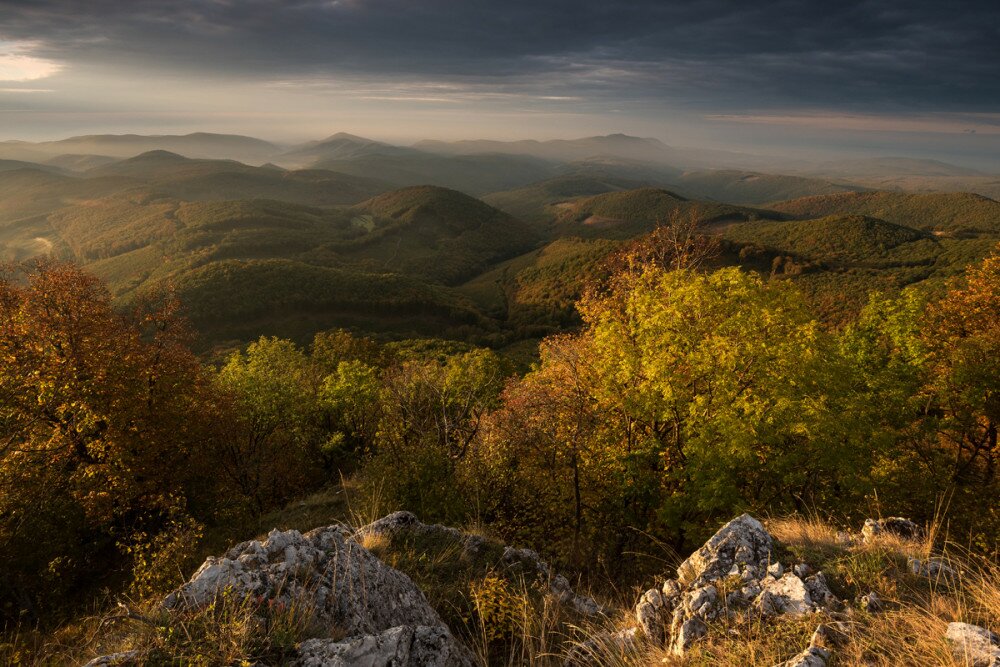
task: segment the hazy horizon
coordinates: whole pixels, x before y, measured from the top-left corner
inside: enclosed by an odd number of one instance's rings
[[[991,2],[849,2],[834,6],[776,1],[748,5],[732,0],[701,0],[689,3],[636,2],[624,8],[595,2],[407,3],[396,0],[354,0],[234,3],[201,1],[116,3],[26,2],[0,0],[0,138],[35,141],[89,134],[185,134],[198,131],[241,134],[290,145],[343,132],[404,145],[423,139],[564,139],[617,133],[656,138],[669,145],[816,160],[871,156],[921,157],[1000,172],[1000,86],[994,72],[1000,57],[1000,7]]]

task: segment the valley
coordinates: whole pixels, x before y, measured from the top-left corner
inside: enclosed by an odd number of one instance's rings
[[[1000,236],[1000,203],[979,194],[878,191],[862,185],[880,169],[901,169],[899,178],[912,178],[925,165],[891,160],[856,165],[864,178],[855,183],[731,170],[684,170],[691,157],[659,142],[620,135],[559,142],[423,142],[409,148],[342,134],[288,149],[247,137],[199,135],[176,137],[96,136],[32,145],[0,144],[0,155],[11,156],[0,173],[0,257],[18,261],[45,254],[82,263],[105,281],[120,304],[169,288],[183,299],[205,350],[235,346],[263,335],[285,335],[301,341],[335,325],[389,340],[430,334],[500,347],[579,325],[573,304],[590,283],[600,278],[612,253],[662,225],[690,222],[723,241],[719,263],[739,265],[802,284],[818,303],[839,303],[823,316],[842,320],[859,307],[869,290],[938,284],[984,256]],[[924,178],[955,177],[944,164],[926,166]],[[823,167],[842,179],[850,164]],[[264,162],[255,167],[234,158],[248,156]]]

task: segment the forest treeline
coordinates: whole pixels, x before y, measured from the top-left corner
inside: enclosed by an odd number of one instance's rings
[[[0,592],[0,614],[6,624],[48,622],[91,601],[100,589],[147,595],[174,585],[187,568],[201,536],[222,526],[236,526],[352,474],[363,492],[430,522],[480,523],[512,543],[528,545],[575,573],[601,572],[627,584],[654,566],[636,554],[696,547],[718,523],[743,510],[775,514],[795,510],[857,521],[878,512],[928,519],[944,511],[951,538],[995,556],[1000,523],[997,429],[1000,418],[1000,248],[934,298],[916,289],[873,295],[857,319],[835,328],[820,323],[794,284],[734,268],[704,269],[711,247],[703,239],[664,232],[618,253],[614,271],[579,300],[582,329],[544,340],[537,365],[522,375],[493,351],[455,344],[381,343],[340,330],[321,333],[306,348],[280,338],[261,338],[219,364],[204,363],[190,351],[191,335],[179,303],[168,294],[151,296],[122,313],[101,281],[74,265],[50,260],[7,268],[0,278]]]

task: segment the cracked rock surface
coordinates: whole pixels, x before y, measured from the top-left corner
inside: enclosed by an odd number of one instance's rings
[[[636,619],[646,638],[653,643],[668,647],[672,654],[683,657],[693,643],[708,633],[709,623],[724,616],[753,613],[761,615],[803,615],[837,607],[840,603],[830,590],[822,572],[811,573],[809,566],[800,564],[787,568],[774,559],[774,540],[758,520],[745,513],[728,523],[677,568],[677,578],[667,580],[658,588],[649,589],[641,595],[635,609]],[[812,667],[825,651],[820,647],[808,656],[802,655],[801,667]]]

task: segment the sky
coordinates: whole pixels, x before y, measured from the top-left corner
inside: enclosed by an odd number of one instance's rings
[[[290,0],[154,0],[0,0],[0,139],[42,140],[87,133],[141,133],[232,132],[293,144],[343,131],[403,143],[429,138],[548,139],[621,132],[658,138],[669,144],[802,157],[869,154],[935,157],[978,167],[1000,163],[1000,0],[845,0],[711,0],[614,2],[610,0]]]

